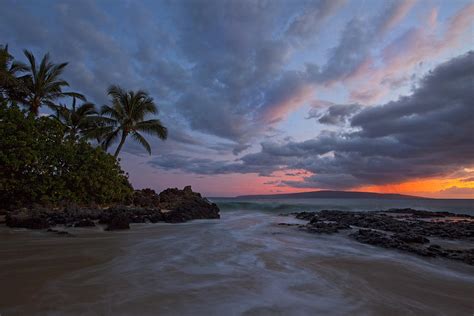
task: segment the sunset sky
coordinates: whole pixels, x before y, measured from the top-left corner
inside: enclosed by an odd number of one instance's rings
[[[474,198],[474,52],[474,2],[457,0],[382,1],[378,0],[266,1],[189,0],[177,1],[24,1],[0,0],[0,44],[9,44],[10,53],[22,60],[22,49],[30,49],[38,56],[50,51],[54,62],[70,62],[65,77],[73,90],[84,94],[99,106],[108,102],[105,90],[111,84],[118,84],[127,89],[144,89],[152,95],[160,109],[159,117],[169,129],[169,139],[164,142],[148,137],[152,145],[151,157],[130,139],[123,150],[121,163],[135,187],[150,187],[157,190],[188,185],[208,196],[226,196],[331,189],[398,193],[447,198]]]

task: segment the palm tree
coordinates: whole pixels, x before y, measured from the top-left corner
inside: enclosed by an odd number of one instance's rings
[[[76,97],[73,98],[71,109],[64,105],[57,106],[57,112],[56,117],[60,123],[64,126],[68,135],[71,139],[75,140],[79,137],[86,138],[94,138],[91,135],[95,133],[96,125],[97,127],[96,121],[100,120],[100,118],[94,104],[89,102],[84,103],[78,107],[76,105]]]
[[[127,137],[131,135],[133,139],[143,146],[151,155],[151,148],[149,144],[140,132],[147,133],[158,137],[164,141],[167,137],[167,128],[163,126],[159,119],[150,119],[146,120],[146,116],[150,114],[157,114],[158,110],[156,105],[151,97],[145,92],[141,90],[135,91],[124,91],[120,86],[111,85],[108,90],[108,95],[111,97],[112,105],[104,105],[101,109],[101,113],[105,118],[106,125],[103,130],[105,134],[103,144],[106,149],[120,136],[120,142],[114,153],[114,157],[117,158]]]
[[[28,50],[24,50],[24,53],[29,63],[27,69],[29,73],[29,80],[26,81],[26,86],[28,90],[28,95],[24,103],[28,106],[30,111],[36,115],[38,115],[39,109],[42,105],[46,105],[55,109],[54,101],[65,96],[72,96],[85,101],[84,96],[78,93],[72,92],[62,92],[63,87],[69,86],[68,82],[62,79],[61,76],[68,63],[55,64],[51,62],[49,54],[45,54],[39,65],[36,62],[34,55]]]
[[[28,76],[26,75],[18,77],[19,73],[25,72],[28,69],[26,65],[20,62],[14,60],[13,56],[9,54],[8,48],[8,44],[4,46],[0,46],[0,99],[8,99],[11,101],[19,101],[25,96],[26,90],[24,83],[24,81]]]

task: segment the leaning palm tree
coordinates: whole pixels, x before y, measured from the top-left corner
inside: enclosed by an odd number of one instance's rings
[[[62,88],[69,86],[68,82],[62,79],[61,76],[68,63],[55,64],[51,62],[49,54],[45,54],[41,61],[42,62],[38,65],[34,56],[30,51],[24,49],[24,53],[28,60],[29,65],[28,66],[29,78],[26,82],[26,86],[28,91],[28,95],[24,103],[28,106],[30,111],[36,115],[38,115],[40,107],[44,105],[54,108],[56,100],[66,96],[72,96],[82,100],[85,100],[84,96],[78,93],[72,92],[63,92]]]
[[[57,110],[56,118],[64,127],[69,138],[75,140],[78,138],[83,138],[87,139],[92,138],[96,128],[97,122],[100,118],[94,104],[89,102],[86,102],[79,106],[76,106],[76,97],[73,97],[71,109],[62,104],[57,107],[56,112]]]
[[[103,145],[106,149],[117,139],[120,137],[120,142],[114,153],[114,157],[117,158],[127,137],[131,135],[133,139],[143,146],[151,155],[151,147],[147,141],[140,132],[151,134],[163,140],[167,139],[167,128],[163,126],[159,119],[145,119],[149,114],[158,114],[158,109],[152,98],[145,92],[141,90],[135,91],[124,91],[121,87],[113,85],[108,90],[108,95],[111,97],[112,105],[104,105],[101,109],[101,113],[105,120],[106,125],[103,129],[104,135]]]

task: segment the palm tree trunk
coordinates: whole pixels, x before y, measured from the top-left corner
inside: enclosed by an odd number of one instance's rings
[[[124,131],[123,130],[121,140],[114,154],[114,157],[117,158],[122,147],[126,139],[127,135],[128,134]]]
[[[31,112],[33,112],[35,116],[38,116],[39,112],[39,108],[41,103],[39,98],[35,96],[32,101],[31,106]]]

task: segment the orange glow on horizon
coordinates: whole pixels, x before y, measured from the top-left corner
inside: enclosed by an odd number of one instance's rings
[[[470,198],[474,199],[474,181],[463,181],[463,178],[431,178],[429,179],[419,179],[407,181],[402,183],[398,183],[381,185],[371,185],[361,186],[346,191],[358,191],[380,193],[390,193],[410,195],[435,198]],[[281,185],[281,181],[303,181],[305,176],[311,175],[301,170],[293,172],[294,176],[288,176],[288,172],[278,172],[272,177],[260,177],[257,181],[259,194],[291,193],[324,190],[324,188],[298,188]]]
[[[396,184],[379,185],[363,186],[353,190],[356,191],[363,191],[379,193],[392,193],[423,196],[425,197],[444,198],[474,198],[474,182],[470,181],[471,182],[462,181],[462,178],[449,179],[439,178],[434,178],[432,179],[418,179]],[[464,189],[473,189],[471,193],[457,193],[451,188]]]

